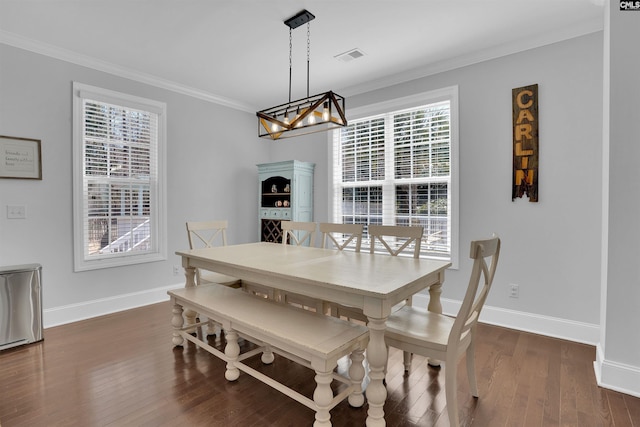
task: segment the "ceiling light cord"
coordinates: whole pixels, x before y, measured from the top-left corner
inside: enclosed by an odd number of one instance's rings
[[[289,31],[289,103],[291,103],[292,83],[292,29],[290,26]]]
[[[307,99],[310,95],[309,94],[309,88],[310,62],[310,22],[307,22]]]

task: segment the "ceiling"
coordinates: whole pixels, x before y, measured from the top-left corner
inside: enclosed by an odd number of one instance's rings
[[[603,0],[225,0],[0,0],[0,42],[186,93],[242,110],[255,111],[287,102],[289,81],[289,28],[282,22],[305,8],[317,17],[310,23],[310,95],[332,90],[346,97],[359,93],[496,57],[601,30],[603,26]],[[292,31],[292,100],[306,97],[306,28],[306,24]],[[357,48],[365,55],[349,62],[338,61],[334,56]]]

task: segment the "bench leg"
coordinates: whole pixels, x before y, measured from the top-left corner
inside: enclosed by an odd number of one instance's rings
[[[355,350],[350,354],[351,364],[349,371],[349,376],[354,387],[354,391],[348,396],[348,401],[351,407],[361,407],[364,403],[364,397],[362,387],[362,382],[365,374],[365,370],[363,365],[364,355],[364,348],[359,350]]]
[[[227,363],[226,367],[225,378],[229,381],[234,381],[238,379],[240,372],[238,368],[236,367],[234,362],[236,362],[240,353],[240,348],[238,344],[238,335],[236,331],[229,328],[225,328],[225,335],[227,343],[224,352],[227,359]]]
[[[184,322],[183,313],[183,307],[178,304],[174,304],[172,310],[173,315],[171,323],[174,329],[172,340],[173,346],[182,346],[184,341],[182,336],[179,331],[183,326]]]
[[[196,270],[192,267],[185,267],[185,276],[186,280],[185,287],[186,288],[196,287],[195,278],[195,274]],[[190,309],[184,310],[184,315],[186,318],[187,325],[194,325],[196,322],[197,313]],[[188,332],[192,334],[196,333],[195,327],[188,329]]]
[[[315,380],[317,385],[313,395],[313,399],[316,405],[315,421],[312,427],[330,427],[331,425],[329,408],[333,399],[333,392],[330,386],[333,379],[333,368],[327,372],[323,372],[316,370]]]

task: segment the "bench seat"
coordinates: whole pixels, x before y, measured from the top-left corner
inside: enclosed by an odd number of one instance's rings
[[[363,354],[368,342],[368,329],[364,326],[321,314],[278,303],[264,298],[253,296],[239,289],[213,284],[169,291],[173,308],[172,324],[174,328],[173,345],[180,346],[187,339],[227,362],[226,379],[230,381],[237,380],[241,370],[316,411],[314,426],[331,426],[329,410],[347,397],[351,406],[358,407],[363,405],[362,381],[364,377]],[[274,352],[313,369],[316,373],[316,389],[312,400],[246,365],[241,361],[261,352],[263,363],[272,363]],[[226,344],[224,353],[188,333],[194,325],[184,325],[183,312],[186,309],[197,311],[213,321],[221,323],[225,331]],[[333,372],[338,360],[348,354],[352,361],[348,379]],[[258,348],[241,354],[238,342],[239,335],[256,344]],[[345,382],[349,386],[335,397],[330,386],[333,379]]]

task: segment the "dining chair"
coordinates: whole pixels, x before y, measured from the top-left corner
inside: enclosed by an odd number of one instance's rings
[[[370,238],[370,253],[374,253],[379,250],[376,244],[376,240],[391,256],[398,256],[406,250],[413,258],[418,259],[420,255],[422,238],[424,233],[424,228],[420,226],[374,225],[369,225],[368,230],[368,234]],[[411,305],[411,297],[404,302],[408,305]]]
[[[351,249],[355,252],[360,252],[364,227],[362,224],[321,223],[319,223],[319,230],[322,234],[322,247],[326,249],[332,248],[339,250]],[[325,312],[330,312],[331,315],[338,318],[342,316],[349,318],[349,314],[352,308],[333,303],[325,303]],[[356,311],[355,316],[366,323],[366,318],[361,314]]]
[[[186,226],[189,245],[190,249],[209,248],[216,246],[227,246],[227,240],[226,231],[228,227],[228,220],[213,220],[211,221],[187,221]],[[218,284],[235,288],[241,287],[242,283],[240,279],[219,273],[196,268],[195,280],[196,286],[211,284]],[[216,326],[222,327],[211,322],[207,329],[207,335],[213,335],[220,336],[216,331]],[[195,316],[200,316],[196,313]]]
[[[424,231],[423,226],[404,226],[382,225],[369,225],[368,230],[368,234],[370,238],[370,253],[374,253],[382,247],[392,256],[397,256],[407,249],[413,249],[412,257],[418,259],[420,255],[421,243]]]
[[[470,258],[474,260],[469,283],[462,304],[456,317],[454,318],[428,311],[422,308],[407,306],[391,314],[387,321],[387,328],[385,332],[385,340],[387,345],[409,352],[444,361],[445,371],[445,392],[450,425],[459,426],[457,402],[457,363],[466,352],[466,364],[471,394],[478,398],[478,391],[475,373],[475,339],[477,322],[493,281],[500,252],[500,239],[495,235],[489,239],[472,241],[470,247]],[[405,370],[409,371],[410,365],[405,365]]]
[[[281,221],[282,239],[282,245],[292,244],[300,246],[314,246],[315,242],[316,227],[316,223],[311,222]]]
[[[186,222],[189,245],[190,249],[205,248],[210,248],[216,246],[227,246],[227,238],[226,231],[228,227],[228,220],[215,220],[213,221],[190,221]],[[196,270],[196,285],[210,284],[215,283],[227,286],[236,287],[241,287],[241,280],[234,277],[198,268]]]
[[[282,245],[314,246],[316,229],[317,227],[316,223],[311,222],[281,221],[282,237]],[[290,292],[279,292],[276,298],[282,303],[295,305],[307,309],[314,310],[319,313],[324,313],[326,309],[325,303],[321,300]]]
[[[368,234],[370,238],[370,253],[375,253],[381,250],[392,256],[398,256],[405,250],[409,252],[413,258],[419,258],[420,252],[420,245],[423,234],[423,227],[419,226],[401,226],[379,225],[368,225]],[[366,323],[368,320],[361,310],[356,308],[339,305],[331,305],[331,314],[337,317],[345,317],[350,320],[358,320]],[[411,298],[408,298],[404,304],[411,305]],[[394,310],[401,309],[402,303],[393,308]],[[408,353],[404,356],[406,361],[411,357]],[[379,242],[377,248],[375,242]],[[408,251],[412,249],[413,252]]]
[[[319,230],[322,235],[322,248],[334,248],[339,250],[343,250],[348,247],[353,242],[354,245],[353,250],[360,253],[364,225],[360,224],[323,223],[319,223]]]

